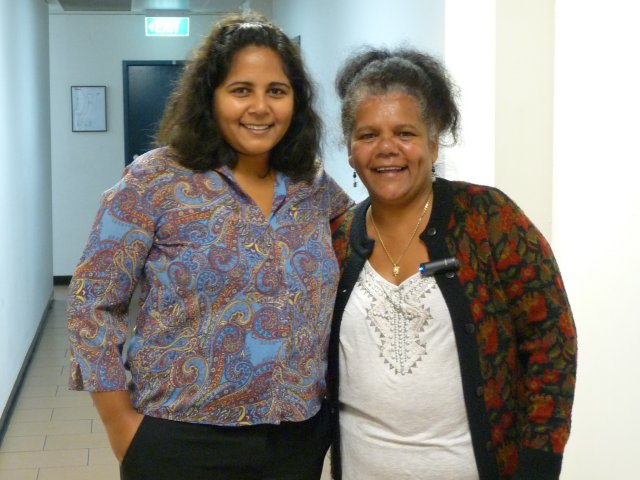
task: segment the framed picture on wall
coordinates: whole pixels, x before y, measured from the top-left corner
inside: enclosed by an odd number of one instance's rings
[[[106,86],[71,86],[72,132],[96,132],[107,131],[106,104]]]

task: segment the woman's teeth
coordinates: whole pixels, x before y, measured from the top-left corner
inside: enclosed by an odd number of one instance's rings
[[[269,125],[259,125],[243,124],[244,127],[251,130],[262,131],[267,129],[271,126]]]

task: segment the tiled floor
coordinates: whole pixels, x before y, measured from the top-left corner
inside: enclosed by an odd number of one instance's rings
[[[67,390],[68,362],[65,308],[66,287],[55,287],[53,304],[48,316],[44,330],[27,373],[0,449],[0,480],[115,480],[119,479],[117,462],[110,449],[104,429],[88,393]],[[330,480],[326,467],[322,480]]]
[[[68,361],[64,307],[65,287],[56,287],[53,302],[40,340],[27,373],[0,449],[0,480],[118,480],[118,465],[110,450],[105,432],[88,393],[82,392],[72,392],[67,389]]]

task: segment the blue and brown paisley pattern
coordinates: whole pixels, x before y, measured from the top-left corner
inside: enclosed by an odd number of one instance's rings
[[[68,307],[68,324],[72,348],[71,388],[95,391],[131,390],[133,406],[145,414],[169,419],[231,426],[304,420],[315,414],[324,395],[329,325],[339,272],[331,244],[329,221],[350,206],[352,200],[321,170],[312,182],[294,182],[278,173],[272,213],[269,218],[239,189],[229,168],[197,173],[180,166],[169,149],[158,149],[139,158],[128,168],[122,180],[105,194],[85,250],[73,277]],[[128,382],[121,354],[128,330],[128,306],[136,285],[140,283],[140,310],[125,358],[133,380]]]

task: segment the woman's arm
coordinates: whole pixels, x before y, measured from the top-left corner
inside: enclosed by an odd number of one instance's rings
[[[116,186],[104,194],[85,249],[72,279],[67,307],[69,336],[71,345],[71,365],[70,388],[89,391],[107,432],[111,446],[117,459],[121,462],[144,416],[134,411],[126,385],[126,373],[122,358],[122,353],[128,330],[128,310],[130,299],[142,270],[154,237],[155,226],[149,202],[149,192],[143,174],[135,173],[135,165]]]
[[[101,204],[84,251],[72,278],[67,306],[67,323],[71,348],[70,388],[78,390],[97,391],[111,391],[126,390],[126,377],[122,357],[123,348],[128,332],[128,310],[131,297],[142,271],[154,238],[155,220],[152,210],[152,196],[148,190],[149,175],[134,166],[116,186],[102,195]]]
[[[518,468],[514,478],[529,478],[528,472],[536,472],[538,478],[557,478],[560,471],[562,456],[569,434],[575,383],[577,352],[576,331],[572,314],[559,269],[548,242],[521,210],[506,198],[498,213],[490,218],[490,232],[501,232],[496,266],[506,295],[510,313],[514,323],[518,349],[517,356],[523,372],[518,387],[521,402],[522,414]]]

